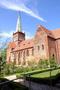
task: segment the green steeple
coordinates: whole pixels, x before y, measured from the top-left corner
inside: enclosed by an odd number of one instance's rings
[[[18,12],[18,17],[17,21],[16,30],[17,32],[21,32],[22,31],[21,24],[21,17]]]

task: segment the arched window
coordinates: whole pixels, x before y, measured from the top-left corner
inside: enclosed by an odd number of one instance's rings
[[[23,53],[23,65],[27,64],[26,63],[25,58],[25,50]]]
[[[32,55],[34,55],[34,47],[32,50]]]
[[[27,48],[27,52],[26,53],[28,57],[29,55],[29,50]]]
[[[20,57],[22,57],[22,51],[20,51]]]
[[[55,57],[53,53],[52,57],[54,60]]]
[[[42,43],[42,50],[44,50],[44,45]]]
[[[40,50],[40,46],[38,46],[38,52]]]
[[[18,52],[18,64],[20,64],[21,63],[20,58],[20,52]]]
[[[15,48],[11,48],[12,52],[14,49]]]
[[[20,51],[18,54],[18,58],[20,58]]]
[[[25,58],[25,52],[24,50],[23,55]]]

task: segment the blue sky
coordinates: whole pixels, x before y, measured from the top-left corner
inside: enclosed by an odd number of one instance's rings
[[[35,34],[37,27],[38,24],[40,24],[44,26],[50,30],[57,29],[55,28],[60,28],[60,0],[0,0],[0,36],[3,38],[8,38],[12,33],[16,31],[16,24],[18,16],[18,11],[20,11],[21,16],[22,30],[26,33],[27,37],[27,38],[32,37],[33,37],[34,33]]]

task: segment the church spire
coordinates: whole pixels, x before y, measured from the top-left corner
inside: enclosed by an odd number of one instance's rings
[[[21,24],[21,17],[18,12],[18,17],[17,21],[16,30],[17,32],[21,32],[22,31]]]

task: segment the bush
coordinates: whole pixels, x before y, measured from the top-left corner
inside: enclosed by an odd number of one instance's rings
[[[11,64],[7,64],[6,63],[5,68],[4,72],[5,70],[5,75],[15,74],[13,73],[15,73],[16,65],[15,67],[14,63],[9,63]]]
[[[16,66],[15,73],[22,73],[24,70],[25,69],[21,66],[17,67]]]
[[[49,60],[49,62],[50,68],[55,67],[57,67],[57,64],[55,58],[51,57]]]
[[[44,60],[40,59],[38,63],[38,67],[41,69],[49,67],[48,66],[48,60]]]

